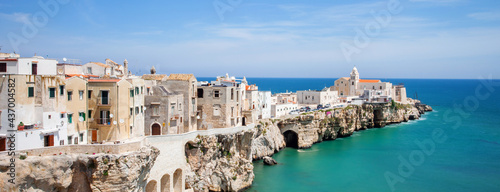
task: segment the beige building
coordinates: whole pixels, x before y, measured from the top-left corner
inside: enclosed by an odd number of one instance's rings
[[[145,86],[145,81],[141,77],[131,76],[126,79],[131,85],[132,89],[129,94],[130,98],[129,102],[130,114],[129,124],[130,128],[130,137],[139,137],[145,135],[144,122],[145,116],[144,111],[146,110],[144,98],[146,94],[147,90]]]
[[[66,100],[67,105],[66,110],[68,117],[68,144],[88,144],[88,123],[92,116],[92,110],[87,110],[87,102],[89,98],[89,93],[87,89],[87,80],[76,76],[66,79],[66,85],[65,90],[66,98],[60,98]]]
[[[89,123],[90,141],[93,143],[107,141],[105,142],[122,140],[130,138],[130,124],[131,120],[130,118],[132,113],[139,114],[145,113],[139,107],[137,110],[130,107],[131,94],[135,93],[135,89],[131,83],[124,79],[88,79],[88,89],[90,97],[88,103],[88,108],[91,112],[91,118]]]

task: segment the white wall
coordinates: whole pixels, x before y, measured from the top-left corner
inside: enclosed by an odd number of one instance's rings
[[[280,104],[272,105],[271,108],[272,117],[276,118],[279,117],[283,116],[288,115],[290,111],[297,109],[298,109],[298,104],[288,103],[286,104]]]

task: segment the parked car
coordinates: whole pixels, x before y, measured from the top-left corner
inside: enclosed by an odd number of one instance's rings
[[[332,106],[330,104],[326,104],[325,107],[326,108],[330,108]]]

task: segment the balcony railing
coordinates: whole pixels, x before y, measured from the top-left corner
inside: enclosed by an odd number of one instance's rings
[[[111,103],[111,98],[107,97],[99,97],[98,100],[98,105],[110,105]]]
[[[111,121],[110,118],[98,118],[94,120],[96,121],[96,123],[100,125],[111,125]]]

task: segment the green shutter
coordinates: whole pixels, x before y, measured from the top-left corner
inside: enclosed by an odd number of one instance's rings
[[[50,98],[54,98],[55,96],[55,88],[49,88],[49,96]]]
[[[68,122],[71,123],[72,123],[72,118],[73,114],[68,114]]]
[[[28,97],[34,97],[34,87],[28,87]]]
[[[130,97],[134,97],[134,91],[132,90],[130,90]]]

